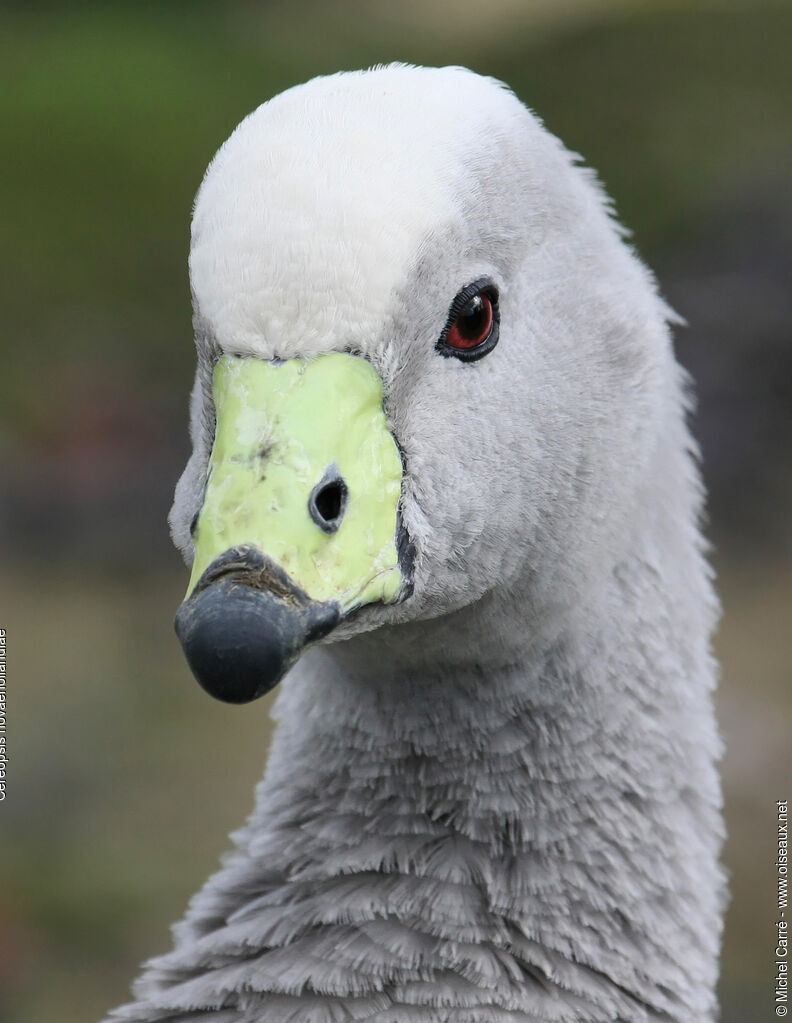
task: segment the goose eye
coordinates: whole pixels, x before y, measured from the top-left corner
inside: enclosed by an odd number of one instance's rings
[[[458,294],[452,303],[446,325],[436,347],[441,354],[455,357],[464,361],[474,361],[484,356],[494,348],[498,339],[499,316],[497,291],[490,281],[483,280],[469,285]]]

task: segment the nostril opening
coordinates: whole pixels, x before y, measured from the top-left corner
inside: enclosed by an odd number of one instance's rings
[[[348,496],[348,489],[343,479],[339,477],[333,479],[320,482],[314,489],[309,500],[309,512],[314,522],[325,532],[332,533],[338,529],[344,514]]]
[[[316,496],[315,503],[320,516],[326,521],[332,521],[338,518],[341,512],[343,497],[343,488],[341,483],[336,481],[323,487]]]

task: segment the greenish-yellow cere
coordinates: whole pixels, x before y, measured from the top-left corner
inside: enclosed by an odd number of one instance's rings
[[[207,489],[194,536],[196,552],[188,594],[211,562],[230,547],[252,544],[278,564],[316,601],[337,601],[343,610],[364,603],[394,601],[402,584],[396,545],[397,512],[402,482],[402,461],[384,414],[382,381],[364,358],[333,352],[310,361],[294,359],[279,363],[223,355],[214,370],[213,393],[217,416],[216,436],[210,459]],[[337,532],[328,535],[312,519],[308,508],[311,491],[334,464],[348,487],[346,510]]]

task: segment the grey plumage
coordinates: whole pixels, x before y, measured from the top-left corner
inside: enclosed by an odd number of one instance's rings
[[[394,67],[315,81],[262,107],[231,137],[208,173],[197,202],[192,261],[199,357],[192,421],[194,454],[178,489],[171,522],[177,544],[191,557],[188,525],[199,503],[214,426],[206,369],[222,349],[279,358],[349,348],[369,357],[386,382],[386,411],[407,465],[401,511],[417,550],[414,597],[402,605],[369,609],[307,654],[285,680],[275,708],[278,725],[254,811],[220,870],[194,898],[169,953],[150,962],[135,987],[136,1002],[113,1013],[112,1020],[217,1023],[434,1023],[712,1021],[724,888],[718,858],[722,835],[709,640],[717,612],[698,528],[702,493],[685,417],[688,384],[673,357],[665,308],[650,276],[626,245],[595,181],[505,88],[461,70]],[[484,270],[501,287],[501,341],[496,351],[473,367],[440,358],[433,348],[452,296]],[[345,185],[339,137],[348,129],[366,148],[353,156],[370,196]],[[310,195],[278,177],[279,145],[313,175]],[[371,268],[354,245],[360,204],[385,266]],[[322,271],[323,251],[352,266],[357,289]],[[244,244],[232,218],[241,207],[250,243]],[[416,221],[397,238],[402,205]],[[336,206],[349,234],[334,236]]]

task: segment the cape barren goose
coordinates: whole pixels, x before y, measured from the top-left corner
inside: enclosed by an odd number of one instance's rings
[[[596,181],[503,85],[460,68],[427,69],[399,65],[320,78],[275,97],[246,118],[215,156],[196,198],[190,263],[199,357],[190,424],[195,451],[178,486],[171,521],[174,539],[194,569],[176,629],[200,685],[222,700],[245,703],[283,681],[274,714],[278,726],[254,810],[220,869],[192,901],[169,953],[151,961],[115,1020],[184,1023],[460,1023],[712,1021],[723,896],[718,856],[722,833],[709,640],[717,612],[698,525],[703,494],[685,421],[687,380],[673,357],[666,308],[649,273],[626,244]]]

